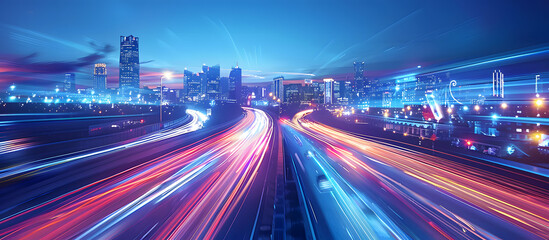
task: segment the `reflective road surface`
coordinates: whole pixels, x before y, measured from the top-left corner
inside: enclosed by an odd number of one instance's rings
[[[448,154],[443,157],[438,157],[428,154],[428,150],[411,150],[381,141],[371,140],[309,120],[305,116],[312,111],[302,111],[291,120],[281,120],[287,155],[291,156],[292,168],[296,174],[310,230],[318,239],[549,239],[549,208],[548,181],[545,177],[462,158]]]
[[[265,175],[273,137],[273,120],[261,110],[245,109],[246,114],[242,119],[226,129],[216,131],[204,129],[203,136],[185,144],[186,134],[195,125],[161,133],[147,138],[111,149],[104,149],[44,163],[36,163],[5,169],[1,172],[3,217],[0,221],[0,239],[111,239],[115,238],[134,239],[192,239],[249,237],[257,218],[260,200],[265,183]],[[21,209],[11,214],[14,208]]]

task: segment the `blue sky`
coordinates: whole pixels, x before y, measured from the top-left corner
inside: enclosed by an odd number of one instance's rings
[[[376,0],[353,1],[210,1],[203,3],[183,1],[26,1],[6,0],[0,4],[0,88],[12,82],[49,87],[62,79],[62,72],[68,70],[76,72],[78,85],[91,85],[92,63],[105,61],[109,67],[109,86],[116,86],[120,35],[132,35],[140,37],[140,54],[144,86],[156,84],[158,73],[167,70],[180,74],[186,66],[192,71],[198,71],[203,63],[210,65],[220,64],[224,75],[228,75],[228,69],[237,63],[244,70],[245,82],[270,81],[274,75],[282,75],[290,79],[319,78],[323,75],[350,72],[354,60],[366,61],[368,75],[385,74],[421,65],[425,67],[452,63],[469,59],[547,45],[549,41],[549,15],[545,12],[549,5],[546,1],[398,1]],[[182,82],[178,77],[173,82]]]

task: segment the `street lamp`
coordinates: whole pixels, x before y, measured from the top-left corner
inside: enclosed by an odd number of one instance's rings
[[[162,123],[162,115],[163,115],[162,111],[163,93],[163,80],[164,78],[171,79],[172,75],[172,73],[170,72],[164,72],[160,79],[160,123]]]

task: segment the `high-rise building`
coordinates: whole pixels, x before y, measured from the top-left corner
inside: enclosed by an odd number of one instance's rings
[[[355,87],[353,93],[354,102],[357,103],[365,100],[366,95],[365,88],[366,84],[366,80],[364,76],[365,67],[365,63],[363,62],[355,62],[353,63],[354,67],[354,85]]]
[[[242,77],[242,69],[238,67],[238,65],[235,67],[231,69],[229,76],[229,98],[230,100],[234,100],[238,103],[242,101],[241,97]]]
[[[332,93],[333,93],[332,97],[334,101],[336,101],[340,98],[341,92],[340,81],[334,81],[332,84]]]
[[[200,82],[200,94],[203,99],[207,97],[207,77],[206,73],[202,72],[201,73],[197,73],[197,77]]]
[[[324,103],[324,83],[316,82],[312,82],[311,85],[313,93],[313,98],[311,101],[315,103],[322,104]]]
[[[205,65],[203,65],[203,71],[205,75],[206,79],[206,87],[205,91],[206,95],[209,100],[215,100],[220,99],[220,66],[218,65],[213,66],[209,67]]]
[[[278,76],[280,77],[275,77],[273,80],[273,93],[276,98],[280,99],[281,102],[284,102],[284,84],[283,86],[284,77],[282,76]]]
[[[127,90],[135,90],[140,88],[140,75],[139,52],[139,38],[131,35],[126,37],[121,35],[120,40],[120,50],[119,73],[119,86],[122,91]]]
[[[107,83],[107,71],[106,64],[104,63],[96,63],[94,69],[94,79],[93,88],[98,91],[101,91],[106,89]]]
[[[314,82],[310,79],[305,79],[304,84],[302,88],[302,100],[308,103],[311,103],[315,101],[315,91],[313,83]],[[318,103],[318,101],[315,102]]]
[[[335,81],[333,84],[333,98],[335,101],[336,99],[339,104],[346,105],[348,104],[352,95],[351,82],[349,81],[343,80],[341,81]]]
[[[300,103],[301,101],[302,84],[298,83],[299,84],[290,84],[284,85],[284,98],[285,102],[290,103]]]
[[[384,91],[382,94],[382,107],[385,108],[390,108],[392,107],[393,97],[393,93],[390,91]]]
[[[332,104],[333,102],[333,84],[334,80],[330,78],[326,79],[324,79],[324,104]]]
[[[191,99],[192,101],[196,101],[200,100],[202,93],[203,95],[202,89],[202,85],[203,73],[198,73],[194,74],[194,73],[185,69],[184,72],[184,89],[185,95],[187,99]]]
[[[504,98],[504,77],[503,73],[499,70],[494,70],[493,75],[493,96],[495,97]]]
[[[228,100],[229,98],[229,77],[221,77],[220,80],[220,99],[224,100]]]
[[[75,75],[74,73],[66,73],[64,79],[64,83],[63,88],[65,92],[76,92]]]

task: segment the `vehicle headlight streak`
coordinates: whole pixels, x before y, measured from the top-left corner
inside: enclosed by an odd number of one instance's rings
[[[355,135],[321,124],[302,118],[312,111],[305,111],[297,114],[295,118],[284,123],[322,143],[333,160],[349,167],[348,169],[363,175],[373,176],[379,180],[387,190],[404,199],[434,228],[442,234],[446,235],[445,231],[452,229],[452,234],[466,238],[473,236],[480,238],[490,238],[495,237],[471,221],[467,221],[451,210],[441,206],[409,188],[399,180],[393,178],[374,169],[367,163],[354,157],[352,153],[344,149],[351,149],[364,155],[368,159],[399,170],[411,177],[441,189],[442,193],[490,213],[503,219],[542,238],[549,238],[549,208],[547,201],[546,189],[523,182],[517,182],[505,176],[495,174],[479,168],[473,168],[457,162],[388,144],[361,138]],[[434,222],[441,224],[445,230],[433,224]]]
[[[385,238],[386,239],[394,237],[401,239],[409,239],[406,235],[400,231],[384,213],[371,204],[367,204],[372,202],[364,200],[365,196],[360,196],[352,186],[340,176],[338,176],[337,171],[331,167],[326,159],[321,156],[318,156],[324,164],[321,164],[319,160],[313,155],[311,157],[327,177],[335,190],[331,194],[341,209],[343,213],[350,213],[345,215],[350,220],[348,221],[357,225],[353,226],[355,233],[362,239],[366,238],[369,239]],[[366,216],[362,209],[358,208],[357,204],[351,198],[351,196],[348,192],[352,193],[359,198],[359,201],[376,215],[376,219]],[[333,177],[330,177],[332,172],[345,186],[348,191],[345,191]],[[328,172],[326,168],[330,169]]]
[[[261,110],[246,109],[246,116],[234,126],[210,137],[198,145],[177,150],[81,188],[49,201],[4,219],[0,220],[0,238],[76,238],[81,239],[122,237],[125,230],[135,229],[144,216],[162,216],[156,224],[147,225],[146,237],[158,239],[208,239],[216,236],[221,226],[230,220],[229,215],[238,214],[253,182],[264,159],[273,137],[273,120]],[[161,212],[170,209],[169,213]],[[11,226],[12,221],[18,222]]]
[[[147,136],[145,136],[136,141],[118,146],[100,150],[98,150],[87,153],[80,154],[76,156],[63,158],[53,161],[48,161],[45,163],[40,163],[45,161],[43,160],[38,160],[34,162],[18,165],[0,170],[0,182],[6,178],[17,176],[22,174],[39,170],[43,170],[60,164],[67,163],[82,159],[129,148],[174,137],[180,135],[195,131],[203,127],[203,122],[208,118],[203,114],[198,111],[189,109],[186,111],[193,119],[188,123],[180,127],[174,129],[166,130]]]

